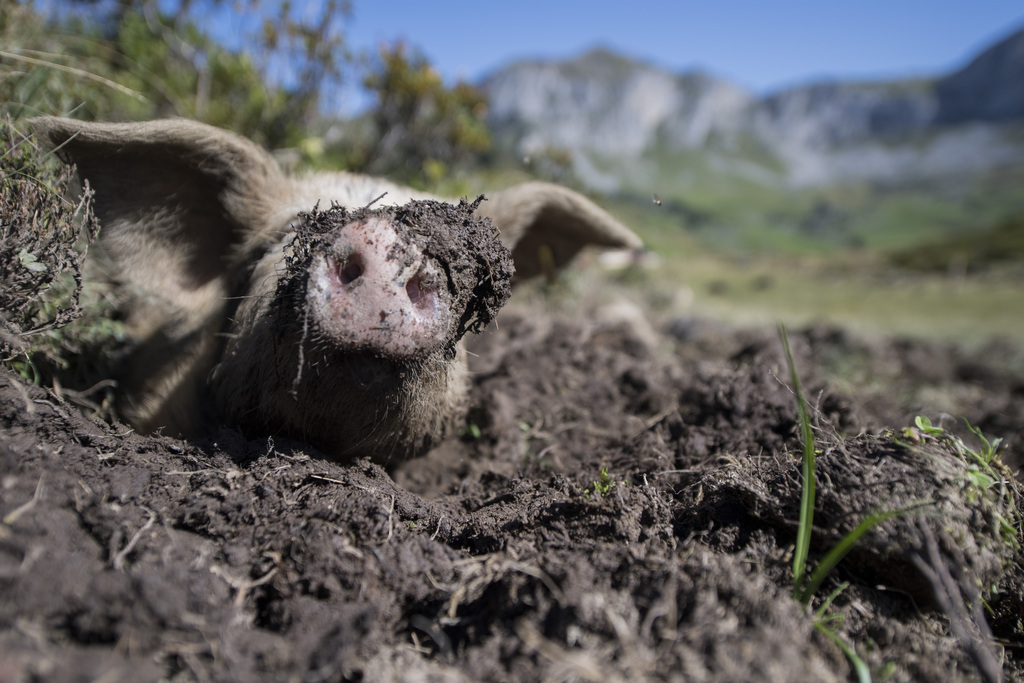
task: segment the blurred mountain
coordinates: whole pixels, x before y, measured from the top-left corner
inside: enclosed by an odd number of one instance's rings
[[[571,157],[573,170],[587,185],[602,191],[627,191],[692,180],[696,174],[714,174],[772,186],[811,187],[854,181],[903,183],[941,178],[966,172],[988,172],[1006,165],[1024,165],[1024,32],[1022,28],[979,54],[961,69],[935,78],[878,82],[821,82],[787,89],[762,97],[701,71],[674,73],[599,48],[568,61],[520,61],[495,71],[481,85],[490,97],[490,121],[500,148],[525,158],[559,155]]]

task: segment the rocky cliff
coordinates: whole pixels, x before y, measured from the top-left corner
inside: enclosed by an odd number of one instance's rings
[[[983,52],[962,69],[940,80],[936,89],[939,105],[936,123],[957,123],[975,121],[996,122],[1021,120],[1024,116],[1024,28]]]
[[[674,144],[694,147],[705,143],[709,135],[726,120],[739,118],[753,101],[752,97],[737,87],[699,72],[676,74],[602,50],[595,50],[569,62],[520,61],[488,77],[484,85],[491,102],[491,120],[497,132],[513,134],[522,151],[533,152],[549,147],[580,149],[615,155],[638,155],[647,150],[662,130],[670,133]]]

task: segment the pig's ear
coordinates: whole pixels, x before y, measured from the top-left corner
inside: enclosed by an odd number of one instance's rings
[[[170,300],[179,300],[210,284],[223,283],[232,256],[253,231],[264,229],[273,195],[283,186],[283,175],[268,154],[244,138],[210,126],[186,120],[171,120],[119,124],[89,123],[63,118],[44,117],[31,120],[30,127],[43,144],[54,149],[64,161],[76,164],[80,176],[95,190],[95,211],[101,222],[103,246],[125,280]]]
[[[563,267],[584,247],[591,245],[613,248],[641,248],[642,244],[640,238],[601,208],[577,192],[549,183],[529,182],[487,196],[488,200],[482,203],[478,212],[487,217],[500,229],[502,242],[512,250],[516,271],[516,279],[520,280],[543,274],[551,275],[554,269]]]

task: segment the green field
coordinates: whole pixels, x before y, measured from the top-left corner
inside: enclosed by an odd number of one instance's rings
[[[1024,338],[1024,167],[965,178],[962,182],[900,188],[859,185],[792,192],[762,187],[755,193],[735,187],[710,195],[702,206],[686,195],[674,205],[664,197],[658,206],[649,197],[609,200],[613,212],[642,235],[648,247],[662,258],[658,267],[642,276],[645,286],[658,290],[684,288],[692,312],[742,322],[770,322],[780,318],[793,323],[825,321],[870,331],[931,337],[973,343],[996,337]]]
[[[742,323],[769,323],[780,319],[794,325],[820,321],[838,324],[871,333],[890,333],[978,343],[998,336],[1024,340],[1024,277],[1019,269],[995,269],[983,276],[969,277],[936,274],[902,273],[851,257],[843,259],[786,259],[774,257],[741,260],[706,254],[666,262],[646,277],[660,288],[676,286],[690,289],[685,299],[692,312]]]

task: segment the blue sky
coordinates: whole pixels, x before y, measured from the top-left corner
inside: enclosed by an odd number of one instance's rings
[[[461,77],[473,80],[511,60],[531,57],[568,58],[598,44],[677,71],[698,67],[759,93],[791,85],[824,78],[873,79],[940,73],[959,66],[979,50],[1024,24],[1023,0],[862,0],[855,2],[776,0],[689,0],[670,2],[643,0],[516,0],[501,2],[458,0],[353,0],[353,14],[345,29],[353,48],[373,50],[377,44],[400,38],[420,49],[448,80]]]

